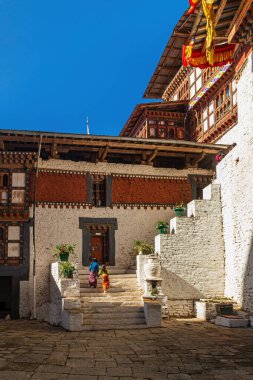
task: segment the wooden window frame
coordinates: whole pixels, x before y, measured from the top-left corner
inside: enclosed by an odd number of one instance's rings
[[[192,99],[197,93],[201,88],[203,85],[203,79],[202,70],[200,71],[198,75],[197,74],[197,70],[195,67],[192,72],[189,75],[189,98]],[[201,84],[200,88],[197,89],[197,83],[200,78],[201,78]],[[194,75],[194,80],[191,84],[191,82],[190,78],[193,73]],[[194,87],[194,93],[191,97],[191,91]]]
[[[106,207],[106,176],[102,175],[92,175],[92,205],[95,207]]]
[[[23,236],[24,232],[22,223],[15,223],[8,222],[4,223],[0,223],[0,228],[4,231],[3,234],[3,240],[0,241],[0,244],[3,248],[3,257],[0,256],[0,267],[8,265],[9,266],[22,266],[23,264]],[[9,257],[8,254],[8,244],[10,243],[18,243],[20,246],[20,253],[19,257]],[[20,229],[20,239],[18,240],[9,240],[8,235],[8,231],[9,227],[19,227]]]
[[[27,198],[28,190],[26,185],[27,183],[27,175],[26,171],[18,169],[1,169],[0,172],[0,189],[1,197],[2,198],[2,193],[5,192],[7,193],[7,202],[2,202],[1,198],[0,200],[0,208],[12,207],[17,208],[25,208],[25,207],[27,203]],[[25,182],[24,186],[20,187],[21,186],[12,186],[12,175],[16,173],[19,174],[24,174],[25,178]],[[24,192],[24,202],[20,203],[16,203],[12,202],[12,191],[16,191],[14,190],[23,190]],[[5,175],[8,175],[8,186],[4,186],[4,182],[3,179]]]

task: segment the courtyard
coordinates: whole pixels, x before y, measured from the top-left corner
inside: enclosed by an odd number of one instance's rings
[[[96,332],[78,332],[72,333],[35,321],[20,320],[16,321],[0,321],[0,380],[22,380],[26,379],[41,380],[52,380],[61,379],[74,380],[161,379],[184,380],[239,379],[248,380],[253,379],[253,329],[229,329],[215,326],[210,323],[197,321],[198,320],[171,320],[163,324],[162,328],[127,330],[116,330]]]

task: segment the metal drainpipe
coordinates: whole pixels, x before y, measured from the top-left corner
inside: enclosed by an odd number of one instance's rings
[[[33,213],[33,315],[34,319],[36,319],[37,315],[36,304],[36,249],[35,228],[35,218],[36,208],[37,188],[38,184],[39,164],[39,160],[41,152],[41,148],[43,135],[40,135],[40,140],[38,149],[38,153],[36,165],[36,170],[34,188],[34,192]]]

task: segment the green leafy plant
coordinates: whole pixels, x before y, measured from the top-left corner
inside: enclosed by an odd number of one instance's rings
[[[73,273],[75,270],[76,269],[74,264],[68,261],[64,262],[61,262],[59,265],[60,276],[66,278],[73,278]]]
[[[156,286],[154,286],[151,291],[151,296],[153,297],[157,297],[158,295],[158,290]]]
[[[53,256],[59,258],[63,254],[73,255],[76,252],[74,252],[76,245],[77,244],[60,243],[59,245],[58,243],[54,249],[54,251]]]
[[[164,229],[168,228],[168,223],[165,221],[158,221],[156,225],[156,229],[157,229],[166,228]]]
[[[153,245],[149,244],[147,241],[141,240],[135,240],[133,249],[135,253],[139,254],[141,251],[144,254],[149,254],[154,253],[154,249]]]
[[[182,201],[181,202],[175,205],[174,209],[177,209],[175,208],[180,209],[178,208],[182,209],[185,209],[186,207],[185,203]]]

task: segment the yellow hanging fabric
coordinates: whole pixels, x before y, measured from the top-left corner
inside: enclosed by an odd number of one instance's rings
[[[216,36],[215,27],[215,14],[213,10],[213,6],[214,0],[202,0],[202,5],[204,14],[206,18],[206,28],[207,32],[206,39],[206,53],[207,61],[211,64],[209,65],[213,65],[214,61],[214,46],[213,41]]]

